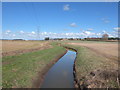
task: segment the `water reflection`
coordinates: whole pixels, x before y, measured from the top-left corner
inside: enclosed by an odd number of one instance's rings
[[[76,55],[76,52],[70,51],[68,49],[68,52],[54,65],[53,66],[47,73],[45,76],[44,82],[43,83],[41,87],[42,88],[74,88],[74,84],[73,81],[74,83],[73,70],[73,66]]]

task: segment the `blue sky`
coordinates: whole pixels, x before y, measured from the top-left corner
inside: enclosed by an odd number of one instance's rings
[[[71,37],[75,38],[94,37],[101,37],[103,33],[108,33],[110,37],[115,37],[117,36],[117,32],[120,28],[118,26],[118,3],[116,2],[68,2],[15,2],[3,2],[2,5],[2,26],[3,38],[10,39],[18,38],[27,39],[37,39],[38,32],[37,31],[38,26],[40,31],[39,34],[40,38],[43,39],[46,37],[55,38],[71,38]]]

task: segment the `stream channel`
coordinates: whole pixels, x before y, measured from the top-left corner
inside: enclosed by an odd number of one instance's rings
[[[46,74],[43,82],[41,88],[74,88],[74,82],[73,67],[76,56],[76,52],[69,50],[68,50],[66,54],[57,61],[49,70]]]

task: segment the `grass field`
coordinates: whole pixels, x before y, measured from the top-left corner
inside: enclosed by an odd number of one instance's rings
[[[48,64],[65,52],[65,48],[56,45],[57,43],[61,43],[64,46],[75,48],[78,52],[76,62],[75,61],[76,74],[78,81],[79,85],[88,87],[90,88],[119,87],[118,84],[118,76],[115,75],[117,75],[118,65],[118,46],[117,42],[105,42],[85,41],[59,41],[55,42],[37,41],[6,41],[2,43],[4,51],[2,52],[4,53],[8,52],[11,53],[22,50],[24,51],[25,49],[28,50],[28,51],[21,54],[18,52],[17,53],[19,54],[13,54],[9,56],[9,55],[4,56],[2,59],[3,66],[2,67],[3,73],[2,71],[3,78],[3,82],[2,80],[3,86],[3,87],[12,88],[10,87],[15,88],[20,87],[18,88],[23,88],[28,87],[26,88],[32,87],[34,80],[36,80],[38,73],[42,72],[46,66],[47,68],[48,66]],[[36,48],[40,48],[41,49],[36,49]]]
[[[90,43],[86,42],[82,43],[81,42],[77,43],[70,41],[69,43],[68,40],[66,44],[66,42],[58,42],[61,43],[65,46],[73,48],[77,50],[78,52],[76,61],[75,66],[76,70],[76,74],[79,84],[79,85],[91,88],[101,88],[114,87],[112,88],[116,87],[120,87],[118,85],[118,80],[117,82],[118,76],[117,77],[118,71],[118,59],[116,60],[111,59],[113,58],[108,58],[104,55],[103,54],[107,51],[108,53],[106,54],[112,55],[116,57],[117,57],[117,53],[113,53],[116,52],[118,52],[119,51],[115,48],[117,48],[117,44],[116,44],[101,42],[99,44],[96,42],[88,42]],[[113,47],[109,47],[111,44],[112,46],[113,44]],[[94,50],[90,48],[94,48],[96,50]],[[114,46],[114,44],[116,45]],[[113,49],[113,52],[112,51]],[[102,53],[99,53],[100,52]]]
[[[35,51],[47,48],[51,47],[49,43],[49,41],[17,41],[7,40],[3,40],[2,43],[2,52],[3,56],[7,56],[16,55],[21,53],[32,52],[30,51]]]
[[[92,43],[88,42],[90,43],[87,42],[85,43],[70,43],[68,44],[74,45],[83,46],[88,48],[98,53],[99,54],[103,54],[101,55],[107,56],[113,58],[111,57],[118,58],[118,43],[110,42],[112,43],[108,42],[104,43],[106,42],[101,43],[103,42],[100,43],[96,42],[90,42]]]
[[[5,40],[7,41],[3,40],[2,43],[2,52],[8,52],[18,50],[28,49],[35,48],[42,47],[49,44],[49,42],[47,41],[14,41],[8,40],[10,41]]]
[[[14,56],[6,56],[2,58],[2,63],[4,63],[2,67],[3,72],[2,73],[2,77],[3,75],[2,79],[3,79],[2,83],[4,88],[19,88],[17,87],[21,88],[25,87],[27,88],[32,87],[33,82],[36,78],[38,74],[38,72],[41,72],[46,66],[47,68],[47,65],[60,55],[64,53],[65,51],[66,50],[62,47],[58,47],[60,46],[53,45],[53,48],[50,48],[38,51],[26,53]]]

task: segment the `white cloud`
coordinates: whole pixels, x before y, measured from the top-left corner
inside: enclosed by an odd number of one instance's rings
[[[87,36],[92,36],[96,34],[89,31],[85,31],[84,30],[83,35],[89,37]]]
[[[15,37],[17,35],[13,34],[12,36]]]
[[[69,11],[70,9],[69,5],[70,6],[71,5],[67,4],[63,6],[63,10],[65,11]]]
[[[47,32],[44,32],[44,34],[47,34]]]
[[[102,21],[105,23],[109,23],[111,21],[107,18],[102,18]]]
[[[77,33],[69,32],[65,33],[61,33],[47,32],[43,32],[39,33],[40,37],[40,39],[44,39],[45,37],[56,38],[74,38],[72,37],[76,38],[80,38],[93,37],[102,37],[103,34],[106,33],[111,37],[117,37],[118,35],[118,33],[114,32],[109,32],[109,33],[104,30],[102,31],[104,32],[100,32],[96,33],[91,31],[86,31],[88,30]],[[32,39],[37,39],[37,33],[34,32],[36,31],[31,31],[33,32],[24,32],[24,34],[20,34],[15,32],[12,32],[6,35],[5,33],[7,32],[3,32],[3,34],[2,34],[4,39],[8,38],[9,39],[13,39],[17,38],[22,39],[29,39],[27,40]],[[113,28],[116,29],[118,28]],[[11,31],[6,31],[9,32]]]
[[[104,30],[103,29],[102,33],[105,34],[108,32]]]
[[[87,31],[92,31],[93,29],[92,28],[88,28]]]
[[[12,30],[7,30],[6,33],[10,33],[11,31]]]
[[[114,31],[120,31],[120,27],[116,27],[112,29],[116,30]]]
[[[51,31],[50,33],[44,32],[41,33],[42,35],[51,34]]]
[[[74,22],[69,25],[72,27],[76,27],[77,26],[76,23],[74,23]]]
[[[25,33],[23,32],[25,31],[20,31],[21,34]]]
[[[113,35],[109,34],[109,37],[115,37]]]
[[[102,34],[100,33],[96,33],[97,36],[102,36]]]
[[[118,37],[118,33],[108,33],[109,37]]]
[[[88,35],[92,32],[87,31],[84,31],[83,33]]]
[[[11,32],[11,30],[7,30],[6,29],[5,34],[10,34]]]
[[[35,34],[37,34],[33,31],[30,33]]]

